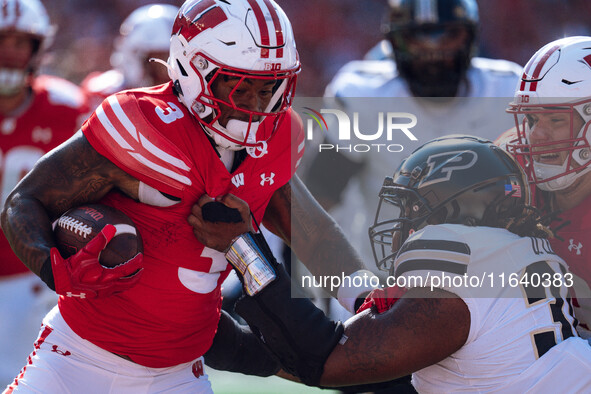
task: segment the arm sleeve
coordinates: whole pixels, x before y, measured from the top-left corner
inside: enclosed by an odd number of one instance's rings
[[[263,344],[257,339],[248,326],[242,326],[227,313],[226,311],[222,310],[217,332],[214,338],[213,344],[204,356],[205,364],[215,369],[257,376],[266,377],[276,374],[280,369],[280,365],[270,354],[265,348]]]

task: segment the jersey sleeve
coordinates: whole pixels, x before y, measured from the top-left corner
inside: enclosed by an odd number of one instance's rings
[[[462,297],[471,295],[458,286],[453,285],[461,283],[460,279],[467,274],[472,251],[461,235],[441,226],[427,226],[407,239],[400,250],[395,261],[395,274],[398,286],[410,288],[419,287],[441,288]]]
[[[395,276],[398,280],[399,285],[403,285],[407,288],[422,287],[443,289],[460,297],[466,304],[470,312],[470,329],[466,343],[471,343],[476,337],[478,331],[482,325],[483,318],[494,299],[479,297],[472,292],[471,284],[464,279],[468,276],[468,268],[472,255],[472,250],[462,235],[442,226],[427,226],[421,231],[414,233],[403,245],[395,261]]]
[[[164,193],[179,197],[184,189],[192,183],[190,178],[191,162],[178,147],[162,135],[158,129],[146,119],[133,93],[128,91],[107,97],[81,128],[83,133],[93,147],[102,155],[106,157],[119,167],[134,177]]]

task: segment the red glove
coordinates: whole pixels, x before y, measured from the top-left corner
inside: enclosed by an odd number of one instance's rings
[[[104,250],[110,240],[114,237],[116,230],[114,226],[109,224],[105,226],[100,233],[75,254],[66,259],[61,256],[57,248],[50,249],[52,271],[54,276],[55,288],[57,294],[69,297],[89,298],[106,297],[121,292],[133,286],[139,281],[142,271],[143,254],[139,253],[129,261],[112,268],[103,267],[99,262],[100,253]]]
[[[395,303],[399,299],[406,293],[407,289],[394,286],[392,287],[388,287],[384,289],[375,289],[369,293],[364,302],[358,309],[356,313],[359,313],[374,306],[378,313],[382,313],[390,309]]]

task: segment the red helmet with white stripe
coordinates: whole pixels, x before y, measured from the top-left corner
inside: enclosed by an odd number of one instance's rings
[[[508,150],[522,159],[531,181],[543,190],[551,191],[560,190],[572,185],[577,178],[591,170],[591,135],[587,133],[591,122],[591,37],[579,36],[563,38],[547,44],[536,53],[525,66],[523,76],[517,87],[514,100],[506,111],[514,114],[519,137],[507,145]],[[554,137],[538,141],[531,134],[538,120],[549,114],[561,115],[570,128],[570,134],[562,138]],[[549,120],[557,124],[558,118]]]
[[[180,99],[202,124],[207,132],[219,147],[236,150],[246,148],[250,155],[259,156],[266,152],[266,143],[290,106],[300,65],[290,22],[281,8],[272,0],[187,0],[179,11],[172,32],[169,62],[169,72]],[[259,112],[239,107],[233,97],[243,84],[254,80],[273,81],[271,98],[268,105]],[[212,87],[216,79],[231,78],[238,80],[226,100],[213,96]],[[224,127],[218,121],[220,117],[220,104],[242,112],[240,119],[230,119]],[[274,119],[274,127],[256,133],[260,123],[266,116]]]

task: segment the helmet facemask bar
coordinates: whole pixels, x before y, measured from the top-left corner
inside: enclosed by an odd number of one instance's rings
[[[198,120],[211,132],[218,134],[233,144],[238,149],[245,147],[263,149],[269,139],[292,104],[299,68],[293,70],[265,71],[242,70],[221,65],[202,53],[197,53],[191,60],[190,65],[195,73],[201,76],[200,80],[202,88],[190,108],[198,115]],[[262,111],[246,109],[237,103],[236,94],[244,85],[256,80],[275,82],[271,89],[271,96],[267,105]],[[219,122],[224,107],[243,113],[239,132],[233,131],[236,120],[232,126],[221,126]],[[229,93],[227,99],[214,96],[213,85],[220,78],[227,79],[231,78],[238,80]],[[257,135],[258,126],[266,117],[271,117],[273,121],[273,127],[264,129],[269,133]],[[209,72],[203,77],[204,70]]]
[[[403,243],[419,227],[432,212],[426,201],[415,190],[399,186],[383,186],[379,195],[380,199],[373,224],[369,229],[369,236],[376,265],[381,271],[392,271],[394,260]],[[391,182],[392,178],[387,178],[385,183]]]
[[[517,138],[507,144],[507,150],[515,156],[519,158],[523,165],[531,183],[538,185],[539,189],[551,191],[563,189],[571,185],[575,179],[591,169],[591,148],[587,138],[587,134],[591,121],[584,122],[580,130],[575,130],[575,114],[579,114],[584,119],[582,111],[588,111],[591,106],[589,99],[573,103],[549,104],[537,105],[512,103],[506,111],[514,115],[517,132]],[[551,141],[532,143],[531,134],[533,124],[531,120],[532,116],[549,114],[568,114],[570,132],[568,138],[559,139]],[[563,153],[564,159],[562,164],[546,164],[540,161],[543,156],[550,157]]]

